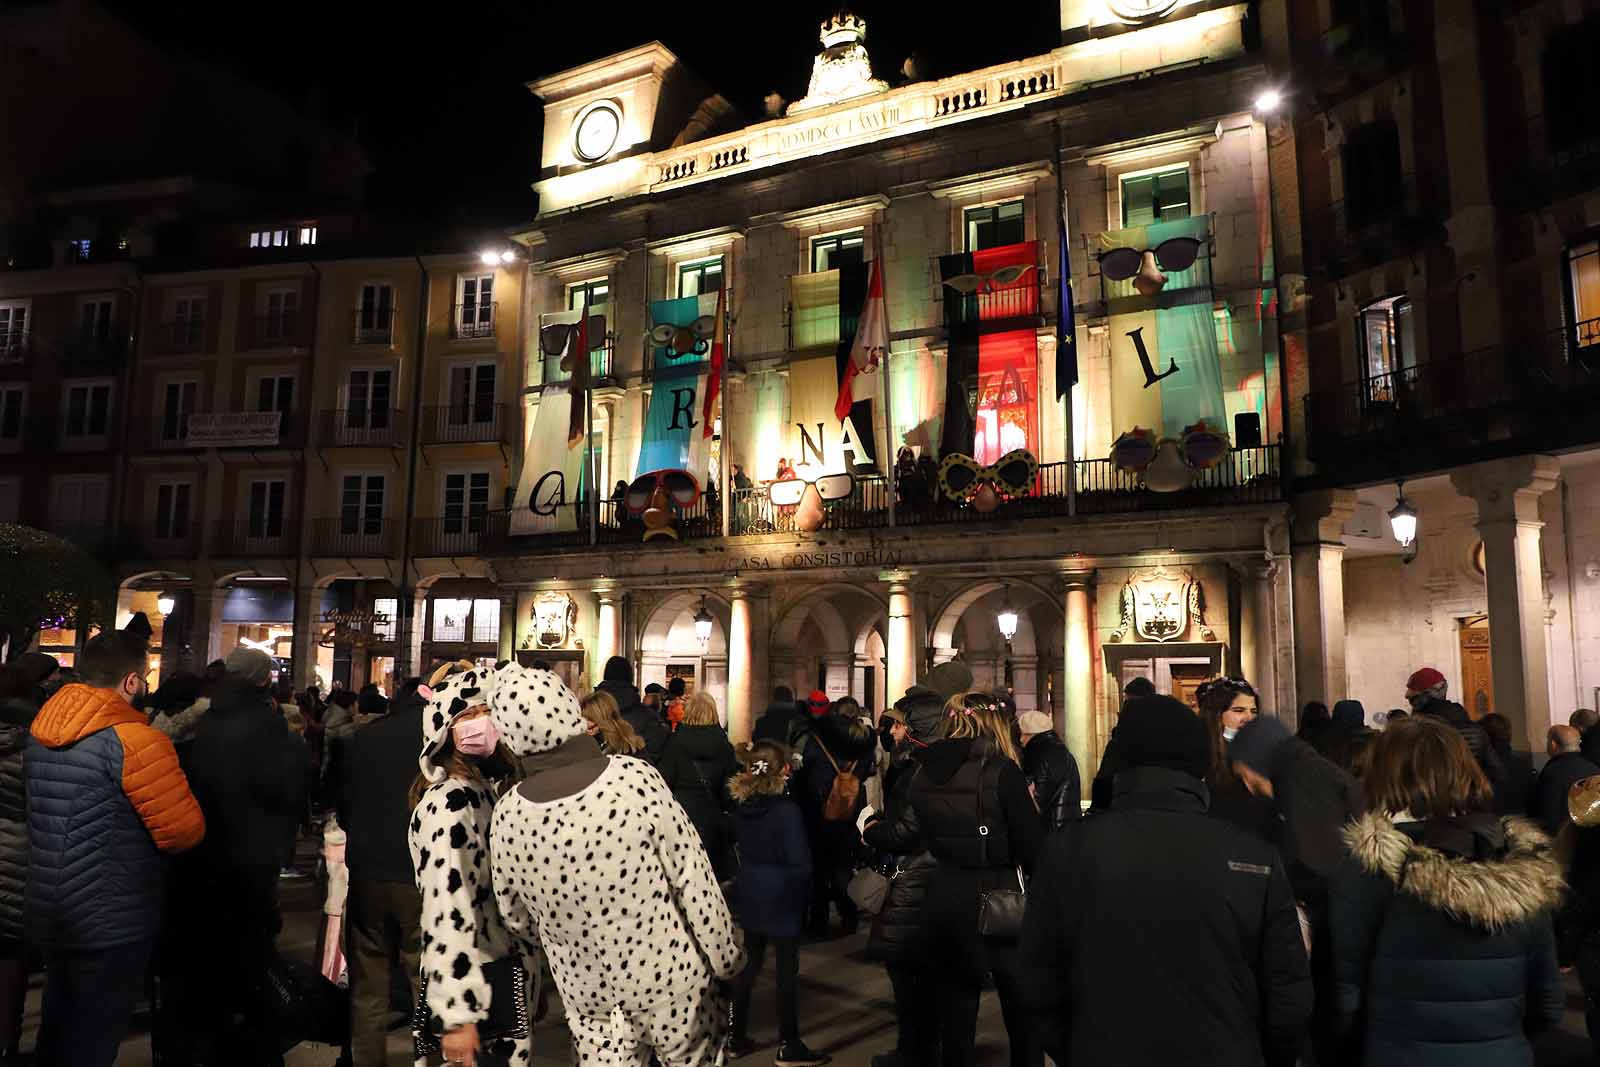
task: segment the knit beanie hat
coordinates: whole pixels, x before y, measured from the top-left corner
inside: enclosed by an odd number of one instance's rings
[[[260,650],[240,645],[230,652],[225,661],[225,667],[228,674],[237,676],[252,685],[258,686],[265,685],[270,679],[275,662],[268,654]]]
[[[419,759],[420,772],[429,782],[436,784],[446,778],[447,770],[436,762],[438,754],[449,738],[451,726],[458,715],[475,707],[490,704],[494,690],[496,671],[473,668],[451,674],[443,678],[436,689],[418,691],[429,695],[426,712],[422,718],[423,747]]]
[[[813,716],[820,716],[826,713],[830,704],[827,694],[821,690],[812,690],[807,699],[808,709]]]
[[[1234,763],[1242,763],[1258,773],[1270,778],[1275,772],[1283,754],[1287,751],[1286,744],[1291,735],[1285,726],[1275,718],[1258,717],[1241,728],[1228,747],[1228,756]]]
[[[1054,723],[1048,714],[1037,710],[1022,712],[1017,718],[1018,729],[1024,734],[1031,735],[1038,735],[1050,732],[1054,729]]]
[[[1202,780],[1209,771],[1209,742],[1205,728],[1198,716],[1181,702],[1169,696],[1153,695],[1131,699],[1125,704],[1118,721],[1116,731],[1119,753],[1127,767],[1161,767],[1185,773]]]
[[[1446,679],[1437,669],[1430,667],[1424,667],[1412,674],[1406,684],[1407,693],[1420,693],[1445,684]]]
[[[970,667],[958,660],[950,660],[935,667],[929,672],[925,686],[939,695],[942,699],[948,701],[954,695],[971,689],[973,685],[973,675]]]
[[[513,754],[520,757],[553,750],[569,739],[587,733],[587,724],[581,713],[578,697],[552,672],[512,663],[497,671],[490,701],[491,715],[502,739]]]

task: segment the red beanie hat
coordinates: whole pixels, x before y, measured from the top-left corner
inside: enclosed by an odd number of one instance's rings
[[[1424,667],[1412,674],[1407,682],[1407,692],[1421,692],[1445,683],[1446,679],[1438,670],[1431,667]]]
[[[807,702],[809,709],[813,715],[822,715],[827,711],[830,702],[825,692],[818,690],[814,690],[809,694]]]

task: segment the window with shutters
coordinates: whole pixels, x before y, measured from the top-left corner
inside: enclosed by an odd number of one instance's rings
[[[490,490],[490,473],[485,471],[446,474],[444,481],[443,524],[446,533],[457,534],[465,532],[478,533],[483,531],[488,510]]]
[[[193,485],[189,482],[161,482],[156,488],[155,537],[160,540],[182,540],[188,538],[191,530]]]
[[[284,530],[284,517],[286,494],[286,481],[282,479],[252,480],[249,487],[248,510],[249,537],[260,539],[282,537]]]
[[[495,304],[493,290],[495,276],[493,272],[459,276],[457,290],[458,295],[455,324],[457,338],[477,338],[491,336],[493,332]]]

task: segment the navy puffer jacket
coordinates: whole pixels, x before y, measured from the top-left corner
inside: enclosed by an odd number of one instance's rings
[[[1561,900],[1565,884],[1546,837],[1525,820],[1484,815],[1397,824],[1381,813],[1369,813],[1345,829],[1351,856],[1328,883],[1337,1024],[1362,1051],[1358,1061],[1369,1067],[1529,1067],[1535,1062],[1526,1034],[1559,1022],[1565,1003],[1553,939],[1551,914]]]
[[[28,844],[23,777],[23,753],[28,737],[28,725],[38,707],[24,700],[11,699],[0,703],[0,940],[11,941],[22,939],[28,852]]]

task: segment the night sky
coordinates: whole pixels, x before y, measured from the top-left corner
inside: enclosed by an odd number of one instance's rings
[[[357,130],[377,166],[369,192],[371,208],[393,220],[445,217],[458,222],[511,223],[531,217],[542,117],[524,82],[658,38],[740,109],[748,122],[762,118],[762,97],[774,88],[789,101],[804,95],[820,22],[838,6],[804,2],[706,2],[639,7],[580,0],[479,0],[433,5],[421,19],[401,5],[354,4],[344,0],[288,0],[252,9],[195,0],[110,0],[110,6],[152,39],[238,73],[343,128]],[[1051,0],[984,18],[929,4],[879,1],[852,5],[869,22],[868,46],[877,76],[898,85],[901,61],[916,52],[924,76],[943,76],[1051,50],[1057,42],[1057,5]]]

